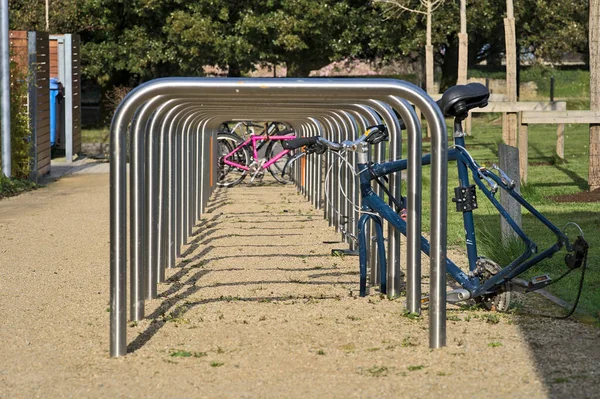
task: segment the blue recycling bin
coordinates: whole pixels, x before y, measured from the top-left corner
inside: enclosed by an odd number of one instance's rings
[[[57,134],[59,131],[59,124],[61,108],[61,104],[63,96],[62,90],[63,88],[62,84],[59,82],[58,78],[51,78],[50,81],[50,140],[51,146],[55,145],[57,141]]]

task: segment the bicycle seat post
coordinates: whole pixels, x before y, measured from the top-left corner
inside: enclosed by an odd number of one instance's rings
[[[454,121],[453,137],[455,138],[455,143],[457,138],[462,138],[462,144],[457,143],[455,144],[464,145],[464,138],[466,135],[464,131],[463,132],[462,121],[463,119],[456,117],[455,116]]]

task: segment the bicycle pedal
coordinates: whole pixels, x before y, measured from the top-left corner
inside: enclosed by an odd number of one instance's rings
[[[534,290],[542,288],[548,285],[552,280],[550,276],[546,274],[538,276],[536,276],[531,279],[528,285],[528,289],[530,290]]]
[[[468,290],[460,288],[446,292],[446,301],[453,304],[459,302],[467,300],[471,298],[471,294]]]

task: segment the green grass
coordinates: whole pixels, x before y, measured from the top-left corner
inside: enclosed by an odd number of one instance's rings
[[[589,83],[589,70],[569,68],[562,69],[539,65],[528,67],[522,67],[520,77],[522,83],[533,81],[537,86],[538,99],[543,100],[548,100],[550,93],[550,80],[553,75],[555,82],[554,95],[556,100],[566,100],[568,103],[568,109],[589,109],[589,98],[590,94]],[[475,68],[469,70],[468,76],[475,78],[505,79],[506,74],[504,69],[491,70],[488,68]]]
[[[529,128],[529,155],[528,184],[522,188],[523,196],[553,223],[561,229],[570,221],[578,223],[584,232],[590,248],[583,292],[578,309],[582,313],[593,317],[598,321],[600,314],[600,247],[600,202],[580,203],[558,203],[553,197],[588,191],[589,130],[587,125],[566,125],[565,130],[565,163],[557,163],[555,155],[556,125],[536,125]],[[473,119],[473,134],[466,138],[467,148],[479,164],[490,166],[497,161],[497,144],[501,139],[501,120],[496,116],[487,114]],[[487,252],[482,244],[479,248],[480,254],[485,255],[505,266],[507,261],[499,256],[507,249],[498,245],[494,248],[494,241],[500,237],[499,214],[479,191],[479,208],[474,213],[477,237],[488,236]],[[448,247],[465,248],[462,215],[455,210],[455,205],[451,202],[457,182],[457,171],[452,163],[448,170],[449,179],[448,190]],[[540,250],[547,248],[556,241],[554,236],[529,213],[523,209],[523,228]],[[565,251],[561,251],[553,257],[535,266],[522,277],[527,278],[547,273],[555,279],[566,270],[564,259]],[[576,296],[581,271],[575,271],[560,282],[546,289],[568,302],[573,303]],[[430,168],[425,165],[423,173],[423,230],[429,231],[429,179]],[[429,143],[424,143],[424,152],[429,152]],[[569,230],[570,236],[575,237],[575,230]]]
[[[82,143],[109,143],[109,134],[110,132],[108,127],[104,128],[92,129],[82,129]]]

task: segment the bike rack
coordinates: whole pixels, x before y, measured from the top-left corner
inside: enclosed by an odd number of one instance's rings
[[[409,259],[408,278],[417,280],[408,282],[408,287],[419,287],[418,296],[408,294],[409,311],[420,312],[420,248],[420,203],[421,170],[420,155],[420,126],[409,101],[421,110],[431,130],[432,149],[431,194],[432,213],[431,226],[430,348],[445,346],[445,289],[447,170],[447,133],[444,119],[436,104],[423,90],[407,82],[383,79],[225,79],[203,78],[163,78],[148,82],[134,89],[118,107],[112,121],[110,137],[110,203],[111,293],[110,354],[113,358],[126,354],[127,213],[126,159],[128,155],[126,137],[130,133],[131,178],[130,182],[131,264],[131,319],[138,320],[144,316],[144,300],[156,297],[156,284],[165,279],[165,266],[173,267],[183,244],[187,243],[194,225],[200,218],[216,184],[216,130],[227,114],[250,119],[284,120],[306,135],[318,132],[342,140],[357,134],[357,129],[379,114],[390,128],[394,150],[400,148],[399,131],[392,117],[391,107],[399,112],[407,127],[409,139],[408,196]],[[321,160],[309,162],[305,182],[297,180],[299,188],[316,207],[320,206]],[[325,206],[324,215],[332,220],[332,210]],[[356,195],[356,185],[349,183],[350,193]]]

